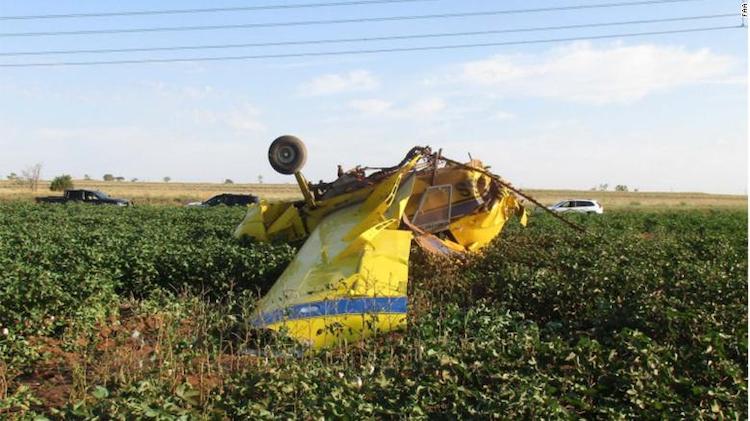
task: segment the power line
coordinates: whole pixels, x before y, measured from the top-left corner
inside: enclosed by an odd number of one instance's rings
[[[0,33],[0,37],[62,36],[67,35],[89,35],[123,33],[186,31],[229,29],[249,29],[275,27],[304,26],[354,23],[438,19],[471,17],[546,12],[568,10],[574,10],[632,6],[677,3],[701,0],[641,0],[639,1],[602,3],[586,5],[579,5],[526,9],[513,9],[473,12],[446,13],[442,14],[398,16],[354,18],[346,19],[259,23],[194,26],[105,29],[66,31],[28,32]]]
[[[84,18],[130,16],[186,14],[250,11],[313,8],[351,6],[379,4],[404,3],[435,1],[439,0],[360,0],[358,1],[324,2],[325,3],[301,3],[281,5],[267,5],[253,6],[182,9],[150,10],[144,10],[113,12],[79,13],[34,15],[6,16],[0,16],[0,20],[26,20],[49,19],[72,18]]]
[[[644,32],[597,35],[589,36],[514,41],[482,43],[440,45],[415,47],[386,48],[363,50],[347,50],[316,52],[286,53],[272,54],[210,57],[148,59],[139,59],[100,61],[58,62],[23,63],[9,64],[0,64],[0,68],[14,68],[60,66],[106,65],[123,64],[167,63],[182,62],[219,61],[264,59],[353,55],[401,52],[409,52],[471,48],[550,43],[589,40],[672,34],[710,31],[743,28],[739,24],[730,26],[719,26]]]
[[[577,24],[556,26],[534,27],[464,32],[435,33],[425,34],[413,34],[373,37],[283,41],[258,43],[221,44],[213,45],[192,45],[157,47],[93,49],[31,51],[7,52],[0,52],[0,56],[62,55],[83,54],[120,53],[166,51],[201,50],[258,47],[290,46],[295,45],[313,45],[358,42],[367,42],[454,37],[488,35],[508,33],[545,31],[629,25],[674,22],[733,17],[738,15],[735,13],[667,18],[659,19]]]

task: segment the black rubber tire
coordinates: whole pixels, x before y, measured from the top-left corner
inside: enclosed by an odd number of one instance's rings
[[[299,138],[289,135],[285,135],[279,137],[272,142],[269,148],[268,155],[269,161],[272,167],[279,173],[289,175],[300,171],[306,162],[307,154],[306,148],[304,144]]]

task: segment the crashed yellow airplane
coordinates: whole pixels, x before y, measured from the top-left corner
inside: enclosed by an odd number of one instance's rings
[[[272,143],[268,152],[271,165],[278,172],[295,176],[305,200],[253,204],[235,231],[235,237],[249,236],[260,241],[307,239],[294,259],[258,305],[253,323],[258,327],[282,331],[314,350],[406,326],[408,262],[412,240],[431,252],[450,255],[476,251],[487,245],[498,235],[509,218],[518,214],[521,224],[526,225],[527,215],[520,202],[521,192],[486,170],[480,161],[474,160],[464,164],[446,158],[426,147],[413,147],[399,164],[388,168],[356,168],[345,173],[339,166],[338,179],[329,183],[310,184],[300,172],[306,160],[305,145],[295,136],[281,136]]]

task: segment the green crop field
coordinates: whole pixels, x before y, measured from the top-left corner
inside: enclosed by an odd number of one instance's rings
[[[626,210],[573,219],[587,228],[585,235],[574,232],[547,215],[535,215],[525,230],[513,222],[484,254],[459,262],[432,258],[415,249],[410,262],[410,309],[408,329],[318,353],[299,354],[291,342],[254,331],[247,325],[257,297],[266,291],[292,258],[297,244],[263,244],[235,241],[230,233],[243,216],[242,208],[191,209],[162,206],[113,207],[74,205],[43,206],[25,202],[4,202],[0,204],[0,418],[98,419],[417,418],[472,419],[593,418],[688,418],[747,419],[747,213],[744,209]]]

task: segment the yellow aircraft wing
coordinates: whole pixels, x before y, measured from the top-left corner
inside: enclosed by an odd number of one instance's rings
[[[340,208],[324,216],[312,231],[297,255],[271,289],[259,303],[254,320],[256,326],[281,331],[316,349],[402,327],[406,324],[408,265],[412,231],[397,229],[417,177],[411,171],[417,162],[416,158],[384,180],[380,182],[365,201]]]

